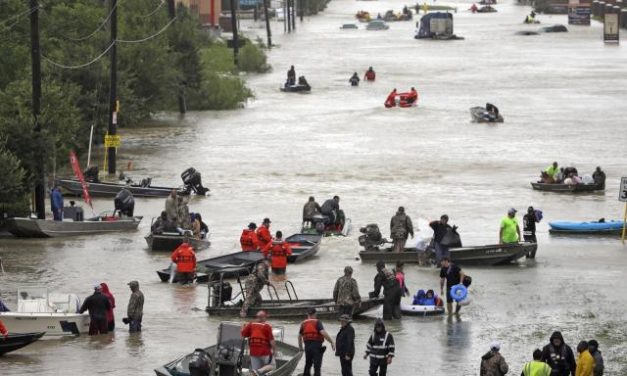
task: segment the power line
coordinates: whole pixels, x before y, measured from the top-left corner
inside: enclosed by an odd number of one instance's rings
[[[7,29],[9,30],[19,22],[23,16],[26,16],[31,14],[36,11],[39,7],[33,7],[29,9],[16,15],[10,17],[2,21],[0,21],[0,24],[3,24],[11,20],[16,19],[13,23],[7,26],[7,25],[2,26],[3,29]]]
[[[141,18],[147,18],[152,16],[153,15],[166,3],[165,0],[160,0],[160,4],[152,11],[145,15],[139,16]]]
[[[104,51],[95,58],[87,63],[78,65],[70,66],[59,63],[56,62],[46,56],[42,53],[41,56],[42,58],[51,64],[57,67],[65,69],[80,69],[88,66],[91,65],[96,62],[104,56],[115,44],[115,42],[112,42]]]
[[[120,1],[116,2],[115,7],[112,8],[107,16],[96,29],[89,34],[85,36],[77,38],[69,37],[64,35],[60,35],[62,38],[73,41],[83,41],[91,38],[107,24],[112,15],[114,11],[117,7],[123,0],[118,0]]]
[[[154,34],[145,38],[136,40],[125,40],[117,39],[117,42],[124,43],[141,43],[149,40],[154,38],[158,36],[168,29],[173,23],[176,19],[176,17],[173,17],[161,30]]]

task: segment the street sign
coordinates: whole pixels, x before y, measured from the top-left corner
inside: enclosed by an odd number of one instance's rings
[[[121,143],[121,140],[120,135],[105,135],[105,141],[104,143],[106,148],[112,147],[116,148],[120,147]]]
[[[627,202],[627,177],[622,177],[621,181],[621,185],[619,191],[619,201],[623,202]]]
[[[604,43],[614,43],[619,44],[619,14],[613,13],[606,13],[604,17]]]
[[[568,10],[568,23],[572,25],[591,25],[591,9],[590,4],[574,4],[570,3]]]

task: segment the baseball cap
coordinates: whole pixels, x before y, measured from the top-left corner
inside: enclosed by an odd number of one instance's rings
[[[508,211],[508,214],[516,214],[517,212],[517,210],[516,209],[512,207],[512,209],[511,207]]]
[[[130,281],[128,284],[128,286],[134,286],[139,287],[139,285],[138,281],[133,280],[135,281]]]
[[[270,219],[266,217],[266,218],[263,219],[263,223],[271,223]]]

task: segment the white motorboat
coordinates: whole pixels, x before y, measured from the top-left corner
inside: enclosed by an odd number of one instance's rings
[[[17,304],[17,311],[0,312],[0,318],[4,323],[10,333],[22,333],[45,332],[44,338],[57,338],[67,336],[76,336],[89,331],[90,318],[88,314],[79,314],[80,304],[80,299],[74,294],[49,293],[47,287],[24,287],[18,289]]]

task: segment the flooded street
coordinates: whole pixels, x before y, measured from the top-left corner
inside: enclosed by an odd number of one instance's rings
[[[538,226],[538,259],[504,267],[476,267],[463,270],[473,277],[472,304],[462,310],[460,317],[410,318],[387,324],[396,339],[397,355],[388,372],[392,375],[478,375],[480,358],[492,340],[499,339],[513,375],[519,375],[534,348],[545,346],[552,331],[560,330],[573,350],[580,340],[598,339],[608,375],[626,375],[627,248],[616,238],[548,236],[548,220],[621,219],[623,206],[617,200],[620,177],[627,175],[627,134],[625,130],[625,104],[627,100],[627,48],[603,45],[601,23],[595,22],[589,27],[569,27],[569,33],[517,36],[515,32],[568,21],[565,16],[538,16],[543,25],[522,25],[529,8],[498,4],[498,14],[472,14],[466,10],[472,2],[458,3],[454,33],[467,39],[458,41],[413,40],[415,22],[391,22],[389,31],[339,30],[359,10],[384,13],[388,9],[400,10],[404,4],[398,0],[370,2],[333,0],[326,11],[297,25],[296,33],[284,35],[280,23],[274,23],[274,47],[268,58],[275,71],[247,79],[256,97],[243,110],[189,114],[173,125],[124,130],[119,166],[133,161],[135,177],[152,176],[154,185],[180,185],[180,173],[191,165],[201,172],[212,196],[192,199],[189,211],[200,212],[210,228],[212,247],[197,254],[202,259],[239,250],[239,233],[249,222],[272,218],[272,231],[299,232],[303,203],[313,194],[319,202],[338,194],[342,205],[354,228],[347,238],[325,238],[317,258],[287,268],[300,298],[331,297],[333,286],[345,265],[352,265],[363,297],[372,289],[375,266],[358,261],[358,228],[376,222],[389,239],[389,221],[399,205],[404,206],[424,238],[432,234],[426,222],[446,213],[459,228],[464,245],[492,244],[498,241],[499,222],[511,206],[519,209],[519,220],[529,204],[544,211],[544,219]],[[204,311],[208,293],[205,285],[182,287],[161,282],[154,271],[169,265],[169,254],[148,251],[143,237],[149,232],[151,218],[163,211],[164,199],[136,199],[135,213],[144,216],[139,232],[67,239],[31,240],[0,239],[0,253],[6,273],[0,276],[0,296],[14,308],[17,288],[29,284],[86,297],[96,282],[107,282],[117,300],[115,336],[42,341],[0,359],[1,375],[151,375],[153,369],[198,347],[213,344],[219,318],[209,318]],[[606,193],[574,196],[535,192],[529,185],[554,159],[562,165],[575,165],[581,174],[591,174],[598,164],[608,176]],[[143,334],[132,338],[122,323],[130,293],[126,283],[137,279],[146,299]],[[439,287],[438,271],[406,264],[406,278],[410,290]],[[488,102],[497,104],[506,122],[497,126],[471,123],[468,108]],[[368,362],[361,359],[374,320],[356,320],[355,375],[367,375]],[[311,95],[290,95],[278,91],[291,64],[313,87]],[[418,107],[387,109],[382,104],[393,87],[405,92],[413,85],[420,94]],[[355,70],[361,76],[370,65],[377,71],[377,80],[352,89],[347,81]],[[296,345],[299,321],[269,321],[286,328],[286,341]],[[339,362],[327,351],[323,365],[323,375],[340,375]],[[95,212],[113,209],[113,201],[95,199]],[[325,320],[326,328],[334,338],[340,323]],[[263,35],[263,29],[243,26],[246,33]]]

